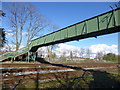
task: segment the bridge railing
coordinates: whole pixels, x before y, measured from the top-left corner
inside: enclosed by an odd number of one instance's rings
[[[23,54],[28,52],[28,47],[25,47],[20,49],[17,51],[9,52],[3,53],[5,54],[0,55],[0,60],[4,60],[9,58],[13,58]]]

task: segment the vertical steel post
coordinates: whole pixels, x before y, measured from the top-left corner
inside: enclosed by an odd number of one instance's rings
[[[35,64],[36,53],[34,55],[34,62]]]
[[[15,62],[15,57],[13,59]]]
[[[13,63],[13,58],[11,58],[11,63]]]
[[[36,52],[35,55],[35,61],[36,61],[38,54],[38,52]]]
[[[29,57],[30,52],[28,50],[28,57],[27,55],[28,62],[29,64],[30,55]]]
[[[25,55],[25,59],[27,63],[27,55]]]
[[[34,63],[35,61],[35,52],[32,52],[32,57]]]
[[[37,56],[37,52],[35,52],[33,53],[33,57],[34,63],[35,63]]]

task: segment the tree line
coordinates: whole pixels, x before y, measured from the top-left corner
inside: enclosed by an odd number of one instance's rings
[[[59,53],[59,56],[58,53],[57,54],[56,51],[55,51],[57,47],[58,49],[58,45],[50,45],[52,46],[48,46],[47,45],[46,50],[41,48],[41,49],[38,50],[38,52],[42,53],[45,57],[47,59],[50,61],[50,60],[54,60],[59,59],[63,61],[65,61],[69,59],[70,60],[74,60],[76,58],[81,59],[79,58],[84,59],[90,60],[90,59],[94,60],[97,59],[99,61],[105,60],[108,61],[118,61],[120,58],[120,56],[116,54],[109,52],[111,53],[106,53],[105,51],[101,51],[96,53],[93,53],[91,49],[87,48],[89,49],[80,48],[82,49],[76,50],[64,50],[64,51]]]
[[[3,47],[5,43],[6,39],[5,41],[5,33],[4,28],[0,27],[0,47]],[[2,24],[2,17],[6,15],[5,14],[1,9],[0,12],[0,18],[1,16],[0,21]]]

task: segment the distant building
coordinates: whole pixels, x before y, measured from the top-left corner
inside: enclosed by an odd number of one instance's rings
[[[0,55],[4,54],[2,53],[4,52],[0,52]]]

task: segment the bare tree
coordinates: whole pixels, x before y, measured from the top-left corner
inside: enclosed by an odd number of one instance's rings
[[[116,2],[112,5],[110,7],[112,10],[120,8],[120,1],[119,1],[117,2]]]
[[[73,60],[73,53],[74,52],[70,51],[70,59]]]
[[[86,57],[89,58],[90,58],[91,53],[92,53],[90,49],[87,49],[86,52]]]
[[[65,61],[66,61],[67,56],[66,55],[68,51],[62,51],[60,55],[60,58],[59,58],[62,62]]]
[[[73,50],[72,53],[73,53],[73,57],[77,57],[78,53],[78,50]]]
[[[80,57],[83,57],[84,52],[85,54],[85,49],[83,48],[81,48],[79,52]]]
[[[101,51],[102,52],[97,52],[96,57],[97,59],[102,60],[103,58],[104,53]]]
[[[4,28],[2,28],[2,16],[5,16],[5,14],[1,9],[0,12],[0,51],[2,46],[3,47],[6,42],[5,33]]]
[[[4,52],[15,51],[15,45],[11,45],[7,43],[6,42],[5,46],[0,50]]]
[[[51,48],[52,50],[52,47],[51,46],[47,46],[47,51],[48,55],[47,56],[49,61],[50,61],[52,52]]]
[[[88,84],[86,78],[91,76],[89,76],[89,75],[93,74],[87,71],[84,71],[84,72],[80,74],[80,73],[78,70],[76,73],[68,72],[60,72],[62,73],[56,72],[58,73],[53,73],[53,75],[55,79],[59,84],[56,85],[57,88],[63,89],[70,88],[74,89],[75,88],[79,88],[81,90],[83,88],[82,83],[79,83],[82,81],[86,83],[87,84]]]
[[[48,23],[48,20],[41,14],[39,12],[36,8],[35,6],[34,6],[30,3],[10,3],[8,7],[6,4],[7,9],[9,12],[9,16],[8,21],[9,19],[10,26],[13,32],[11,32],[15,35],[12,35],[16,38],[13,40],[12,39],[12,43],[16,45],[16,50],[18,50],[19,49],[21,44],[23,41],[23,34],[26,37],[24,41],[24,44],[26,41],[26,46],[28,46],[28,45],[31,41],[31,40],[37,36],[40,36],[41,35],[40,31],[42,30],[46,30],[44,29],[47,28],[49,29],[50,27],[50,23]],[[52,28],[54,26],[53,24]]]
[[[56,47],[57,49],[58,45],[56,44],[57,45],[53,45],[47,46],[47,50],[49,62],[50,60],[51,58],[52,60],[52,56],[55,55],[54,51]]]

